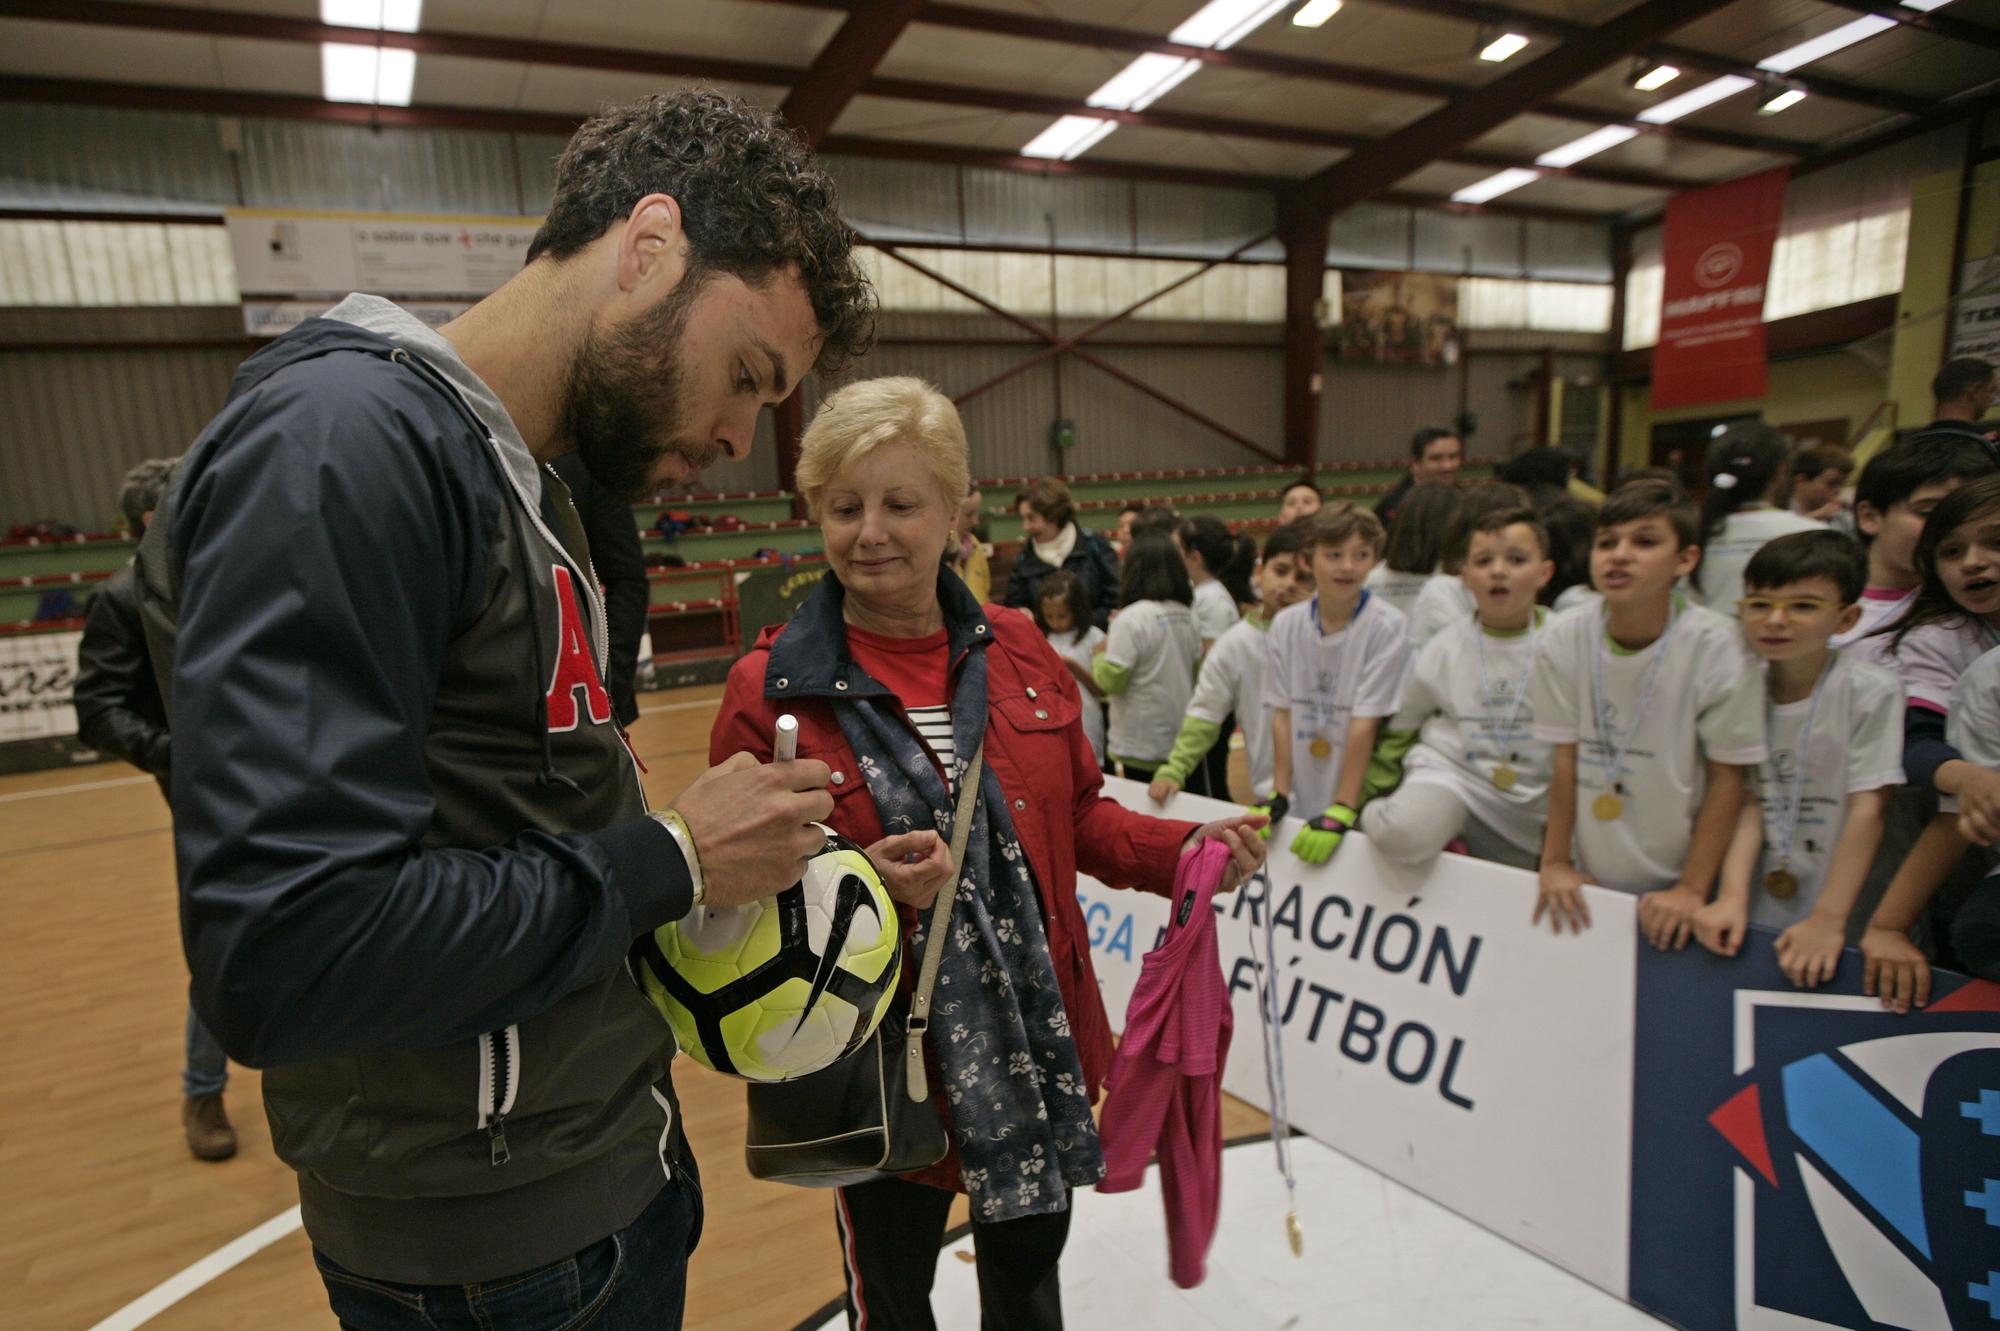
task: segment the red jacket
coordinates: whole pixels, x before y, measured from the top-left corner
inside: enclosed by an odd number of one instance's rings
[[[1090,1095],[1095,1100],[1114,1049],[1089,951],[1088,933],[1075,892],[1079,869],[1115,888],[1140,888],[1163,895],[1171,891],[1182,845],[1199,824],[1135,814],[1102,794],[1102,775],[1080,725],[1081,703],[1076,682],[1027,615],[998,607],[982,612],[954,576],[940,581],[953,661],[953,684],[965,651],[987,649],[989,711],[985,756],[1013,810],[1015,829],[1033,872],[1055,970]],[[863,685],[867,678],[851,661],[840,616],[841,590],[830,576],[785,625],[765,629],[752,651],[735,662],[711,737],[710,761],[717,764],[739,750],[768,761],[777,717],[788,711],[800,722],[799,756],[827,762],[836,806],[828,824],[867,847],[885,836],[881,821],[828,700]],[[959,1189],[955,1153],[913,1179]],[[920,963],[907,945],[917,912],[902,906],[907,985]],[[786,637],[778,669],[773,671],[773,644]],[[940,1091],[933,1099],[948,1123],[948,1105]]]

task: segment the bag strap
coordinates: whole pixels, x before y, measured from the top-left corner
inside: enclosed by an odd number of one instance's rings
[[[922,1041],[928,1026],[932,993],[956,896],[957,884],[975,815],[983,767],[984,739],[964,774],[949,847],[953,877],[941,887],[933,907],[918,981],[913,991],[906,1040],[906,1084],[911,1101],[921,1103],[929,1099]]]

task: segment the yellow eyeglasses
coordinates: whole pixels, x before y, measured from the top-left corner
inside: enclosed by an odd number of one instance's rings
[[[1788,618],[1808,617],[1837,608],[1836,603],[1822,598],[1812,597],[1777,598],[1761,596],[1741,598],[1736,604],[1740,617],[1750,619],[1766,619],[1779,610],[1783,610]]]

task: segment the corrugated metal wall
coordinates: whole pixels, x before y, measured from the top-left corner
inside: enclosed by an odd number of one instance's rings
[[[91,530],[109,529],[117,512],[117,497],[124,474],[137,460],[182,453],[221,406],[242,352],[223,347],[134,351],[120,350],[0,351],[0,401],[5,403],[5,446],[0,448],[0,527],[47,517]]]

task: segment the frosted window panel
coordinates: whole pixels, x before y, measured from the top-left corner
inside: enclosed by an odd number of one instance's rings
[[[1656,346],[1662,315],[1664,283],[1664,266],[1660,260],[1643,263],[1635,263],[1627,273],[1625,323],[1623,345],[1627,350]]]
[[[0,222],[0,293],[7,305],[58,306],[77,304],[74,283],[59,225],[49,221],[25,221],[21,222]]]
[[[1610,284],[1592,284],[1532,281],[1526,283],[1529,303],[1529,328],[1536,331],[1564,331],[1594,333],[1610,332],[1613,294]]]

